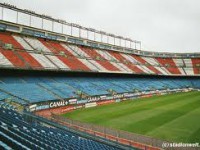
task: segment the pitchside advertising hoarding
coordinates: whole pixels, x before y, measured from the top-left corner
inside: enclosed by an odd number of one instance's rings
[[[49,105],[50,108],[59,107],[68,105],[68,100],[61,100],[63,101],[58,101],[50,102]]]
[[[83,106],[85,103],[85,107],[87,107],[104,104],[114,102],[119,102],[124,100],[133,99],[147,95],[151,94],[152,96],[152,92],[146,92],[144,93],[127,93],[111,95],[107,95],[95,96],[88,97],[84,99],[80,99],[74,98],[62,100],[56,100],[44,102],[39,103],[30,105],[29,108],[30,111],[40,110],[53,108],[67,106],[71,106],[75,107],[82,104]],[[87,105],[88,104],[90,105]]]
[[[49,102],[49,108],[52,108],[64,106],[75,104],[77,104],[77,99],[70,99],[66,100],[62,100],[58,101]]]
[[[88,101],[86,102],[96,102],[106,100],[110,100],[122,98],[124,97],[124,94],[114,94],[116,95],[111,95],[113,96],[109,95],[98,96],[88,97],[87,99]]]
[[[123,94],[109,95],[94,96],[85,98],[86,99],[79,99],[79,100],[75,98],[71,99],[61,100],[56,100],[44,102],[30,105],[29,108],[30,111],[46,109],[52,108],[61,107],[65,106],[70,105],[85,104],[94,102],[106,101],[118,99],[123,99],[121,98],[132,96],[127,94],[129,93],[127,93],[125,94],[127,96],[124,96],[124,94]],[[103,102],[105,103],[107,102]],[[89,105],[90,107],[90,104]]]
[[[77,104],[84,104],[88,102],[88,100],[79,100],[78,99]]]
[[[76,104],[77,100],[78,99],[70,99],[68,100],[60,100],[48,101],[46,102],[33,104],[29,106],[29,110],[32,111],[37,110],[41,110],[46,109],[59,107],[66,106],[70,104]]]

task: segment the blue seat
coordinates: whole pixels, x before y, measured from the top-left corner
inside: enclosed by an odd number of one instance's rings
[[[44,126],[41,124],[36,124],[32,122],[31,123],[27,122],[23,115],[16,112],[16,111],[5,108],[1,108],[0,111],[1,111],[0,116],[0,122],[6,123],[6,127],[1,124],[0,125],[0,137],[4,139],[5,140],[2,141],[7,143],[2,146],[7,146],[6,145],[12,148],[19,147],[22,149],[30,148],[31,149],[76,149],[84,149],[88,150],[92,149],[96,150],[100,149],[104,150],[109,149],[116,149],[116,148],[91,140],[92,139],[83,138],[77,135],[72,132],[65,131],[57,128],[52,128]],[[2,147],[1,142],[0,145]]]
[[[94,77],[50,77],[0,77],[0,93],[0,100],[10,98],[20,102],[21,103],[25,103],[24,100],[31,102],[31,103],[38,102],[53,100],[78,97],[78,90],[86,94],[91,96],[100,95],[111,94],[110,89],[117,93],[121,93],[132,92],[136,89],[142,91],[148,91],[154,89],[162,90],[167,88],[172,89],[188,87],[193,87],[200,88],[200,80],[189,79],[167,78],[150,78],[144,77],[124,78],[112,78],[106,77],[108,78]]]

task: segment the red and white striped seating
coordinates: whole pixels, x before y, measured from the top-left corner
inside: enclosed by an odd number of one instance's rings
[[[4,44],[12,44],[13,48],[9,49],[4,47],[4,45],[0,46],[0,66],[10,68],[33,69],[42,69],[65,70],[73,71],[100,72],[108,72],[142,74],[172,75],[200,75],[200,58],[163,58],[149,57],[141,56],[108,50],[95,49],[90,47],[81,46],[73,45],[62,42],[42,39],[43,38],[27,37],[22,37],[24,36],[8,33],[0,33],[0,42]]]

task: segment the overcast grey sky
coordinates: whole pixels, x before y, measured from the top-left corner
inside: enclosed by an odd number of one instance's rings
[[[32,10],[36,12],[49,15],[53,17],[65,20],[68,22],[76,23],[86,27],[90,27],[123,36],[142,41],[142,48],[150,51],[173,52],[200,52],[200,0],[0,0],[2,2],[9,3],[21,8]]]

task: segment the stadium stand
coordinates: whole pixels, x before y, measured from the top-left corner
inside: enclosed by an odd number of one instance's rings
[[[151,91],[152,89],[157,90],[162,90],[167,88],[171,89],[186,88],[197,88],[196,86],[198,81],[191,79],[166,79],[136,78],[138,77],[132,78],[113,78],[109,77],[105,78],[97,77],[50,77],[31,77],[27,76],[15,77],[7,77],[0,77],[0,88],[1,94],[0,92],[1,97],[7,96],[13,96],[19,98],[19,99],[28,101],[30,103],[55,100],[70,98],[74,98],[74,97],[78,98],[81,97],[77,94],[77,90],[78,91],[88,96],[105,95],[111,95],[112,92],[117,93],[125,93],[129,92],[130,93],[135,91],[133,90],[146,91]]]
[[[199,75],[199,63],[200,63],[198,58],[168,58],[139,56],[131,54],[121,52],[107,51],[100,49],[96,49],[89,47],[68,44],[61,42],[32,37],[13,34],[11,33],[0,33],[0,40],[3,44],[0,48],[0,57],[1,58],[0,64],[2,67],[26,69],[57,70],[74,71],[97,72],[118,73],[141,74],[171,75],[190,75]],[[11,44],[10,49],[5,46],[9,44]]]
[[[41,149],[52,150],[56,149],[75,150],[79,149],[90,150],[92,149],[97,150],[101,149],[104,150],[112,150],[119,149],[114,147],[107,145],[101,143],[90,139],[85,138],[71,132],[62,130],[52,126],[45,126],[43,122],[43,124],[41,124],[37,121],[28,121],[24,115],[19,113],[15,111],[13,107],[5,103],[0,101],[0,137],[1,141],[0,144],[0,148],[5,149],[18,149],[22,150],[33,149]]]
[[[110,140],[118,138],[120,134],[115,135],[115,137],[100,135],[104,142],[98,140],[94,132],[92,134],[87,131],[79,130],[78,126],[74,132],[72,126],[66,128],[64,123],[60,128],[61,123],[54,120],[53,115],[65,113],[76,109],[85,108],[133,99],[178,92],[186,92],[200,89],[200,54],[178,54],[149,52],[138,49],[136,43],[142,43],[139,41],[133,41],[125,38],[130,42],[130,48],[121,46],[114,45],[109,42],[105,43],[89,39],[82,39],[80,32],[78,37],[58,33],[51,31],[45,30],[10,22],[3,20],[3,8],[14,10],[27,14],[32,14],[33,12],[14,7],[10,5],[0,3],[2,10],[2,19],[0,22],[0,70],[2,71],[0,75],[0,149],[17,149],[21,150],[26,149],[45,149],[49,150],[53,149],[82,150],[104,150],[121,149],[117,146],[128,147],[128,149],[135,149],[135,144],[130,148],[130,142],[115,140],[114,144]],[[157,145],[152,146],[142,141],[140,141],[144,147],[136,147],[147,150],[157,150]],[[49,19],[53,22],[51,17],[40,15],[39,17],[42,21],[43,27],[43,19]],[[66,22],[55,20],[64,25]],[[35,12],[33,16],[39,16]],[[135,43],[135,49],[131,45]],[[47,118],[41,118],[42,115]],[[102,34],[102,31],[97,32]],[[71,24],[71,31],[73,24]]]
[[[181,74],[181,73],[172,59],[168,58],[164,59],[160,58],[156,58],[156,60],[170,72],[170,73],[175,74]]]

